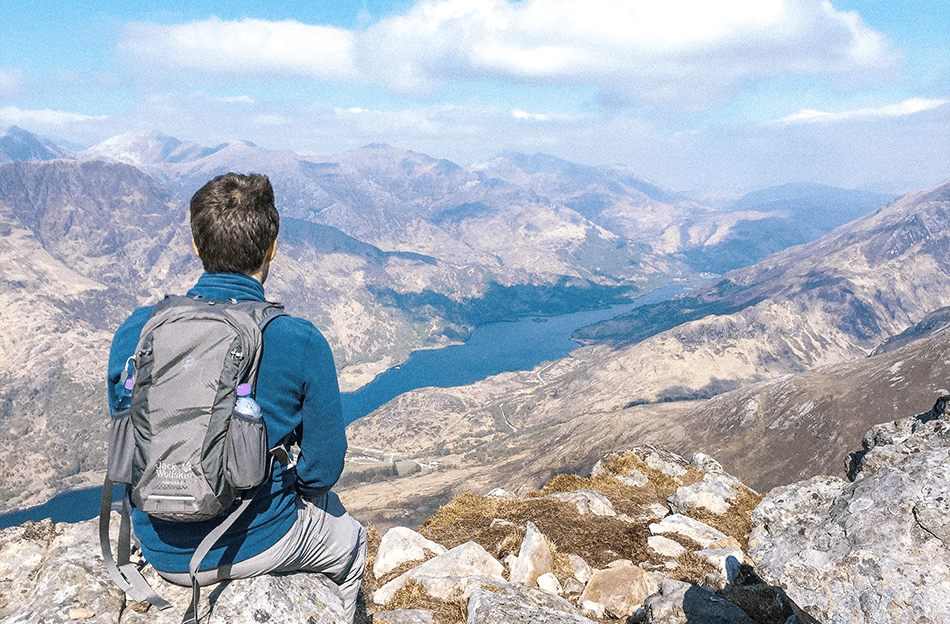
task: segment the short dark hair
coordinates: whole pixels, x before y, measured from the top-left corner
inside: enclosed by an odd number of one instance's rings
[[[260,174],[244,174],[228,173],[214,178],[195,193],[190,204],[191,231],[206,273],[229,272],[249,274],[261,268],[271,245],[276,238],[279,230],[279,214],[276,208],[273,188],[267,176]]]

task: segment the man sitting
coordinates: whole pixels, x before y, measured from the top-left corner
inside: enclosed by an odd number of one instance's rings
[[[249,507],[215,544],[201,564],[197,576],[200,585],[279,572],[308,571],[323,573],[339,586],[349,622],[353,620],[366,557],[366,530],[347,513],[336,494],[330,491],[342,472],[347,445],[338,384],[331,349],[321,332],[306,319],[281,314],[265,327],[255,397],[262,409],[269,441],[294,440],[300,447],[295,468],[276,463],[268,481],[254,497]],[[191,198],[190,215],[194,249],[206,271],[187,294],[210,300],[265,300],[263,286],[275,255],[279,223],[272,186],[266,176],[227,174],[212,179]],[[202,539],[224,519],[220,517],[201,522],[171,522],[150,517],[139,509],[132,509],[132,523],[146,560],[168,581],[190,587],[189,561]],[[108,368],[110,405],[116,405],[115,388],[130,357],[134,354],[140,333],[151,314],[150,306],[136,309],[114,334]]]

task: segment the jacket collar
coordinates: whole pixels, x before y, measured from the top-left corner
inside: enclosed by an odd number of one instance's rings
[[[223,301],[228,299],[266,301],[264,292],[263,285],[254,278],[246,275],[233,273],[203,273],[193,288],[188,291],[187,296],[199,296],[205,299]]]

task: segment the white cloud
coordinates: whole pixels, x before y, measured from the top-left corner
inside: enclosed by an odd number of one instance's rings
[[[828,112],[810,109],[805,109],[770,123],[784,125],[798,123],[832,123],[860,119],[887,118],[902,117],[930,110],[950,104],[950,99],[939,99],[911,98],[901,103],[883,106],[878,108],[866,108],[849,111],[837,112]]]
[[[352,33],[338,28],[303,24],[293,21],[270,22],[262,20],[227,21],[212,18],[207,20],[176,25],[162,25],[150,23],[135,23],[128,25],[119,49],[130,52],[149,69],[158,68],[184,69],[236,78],[284,78],[330,80],[344,80],[354,76]]]
[[[0,123],[22,125],[33,127],[60,127],[72,124],[79,124],[94,121],[103,121],[108,119],[108,115],[95,116],[48,109],[38,110],[26,110],[13,106],[0,107]]]
[[[894,69],[897,59],[882,36],[865,26],[856,14],[837,11],[825,0],[733,0],[713,2],[706,0],[533,0],[423,0],[404,15],[387,19],[357,35],[357,61],[364,73],[395,90],[412,94],[426,94],[443,82],[459,78],[486,78],[520,82],[598,86],[607,97],[628,101],[642,101],[685,108],[702,108],[732,96],[751,80],[784,74],[831,75],[846,83]]]
[[[604,101],[643,102],[686,109],[703,109],[730,98],[754,80],[785,74],[834,76],[844,87],[877,80],[894,72],[899,59],[882,36],[865,25],[856,13],[838,11],[826,0],[521,0],[421,0],[406,12],[357,31],[287,21],[271,22],[260,20],[225,21],[216,18],[172,26],[144,23],[130,24],[119,47],[132,53],[149,71],[160,67],[210,74],[227,79],[267,79],[358,80],[382,85],[394,92],[416,96],[430,95],[444,83],[484,79],[520,84],[551,84],[599,88]]]
[[[526,120],[542,122],[555,121],[568,121],[576,118],[569,115],[540,113],[531,113],[518,108],[514,108],[510,112],[511,117],[520,120]]]
[[[235,103],[254,104],[256,100],[246,95],[241,96],[227,97],[219,98],[221,102],[228,103]]]

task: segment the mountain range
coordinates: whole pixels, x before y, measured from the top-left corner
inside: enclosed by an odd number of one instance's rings
[[[269,151],[241,141],[207,148],[154,133],[125,134],[78,153],[12,127],[0,145],[0,301],[7,312],[0,336],[0,460],[10,467],[27,460],[30,471],[6,471],[0,484],[0,510],[39,502],[63,488],[95,482],[104,462],[101,451],[106,421],[100,382],[112,330],[133,307],[187,288],[202,271],[190,250],[186,204],[192,193],[214,175],[232,170],[266,172],[274,183],[282,219],[280,250],[267,290],[293,313],[313,320],[332,342],[343,389],[356,389],[418,348],[433,348],[464,339],[476,324],[528,314],[554,314],[620,301],[670,282],[694,285],[759,223],[793,234],[758,240],[735,263],[751,262],[800,235],[813,238],[883,197],[820,187],[788,187],[768,191],[731,210],[714,209],[641,180],[624,167],[588,167],[541,155],[502,154],[492,162],[468,168],[391,146],[373,145],[330,158]],[[900,274],[915,253],[907,245],[941,225],[938,213],[910,214],[922,205],[914,196],[869,215],[894,236],[841,229],[811,244],[808,252],[787,250],[754,267],[729,273],[681,299],[587,331],[578,337],[590,344],[566,360],[428,397],[424,389],[399,398],[353,430],[353,441],[370,447],[393,430],[394,418],[418,418],[405,452],[451,453],[463,437],[470,450],[507,456],[487,442],[511,443],[526,452],[580,415],[605,415],[642,410],[674,411],[684,403],[815,366],[844,362],[949,303],[943,278],[904,280]],[[803,269],[782,269],[834,250],[826,238],[874,236],[891,251],[864,263],[857,275],[842,275],[817,266],[805,282],[791,280]],[[802,223],[827,190],[829,216],[845,203],[837,222]],[[562,470],[584,462],[582,453],[566,462],[553,452],[541,471]],[[910,268],[922,275],[942,261],[932,249]],[[835,261],[846,267],[854,248],[842,245]],[[513,429],[522,435],[514,442],[497,433]],[[379,436],[368,435],[369,423],[379,423]],[[930,203],[945,205],[937,189]],[[796,205],[796,192],[811,199]],[[790,297],[795,288],[811,296]],[[890,271],[892,281],[875,286]]]
[[[339,156],[300,156],[291,152],[273,152],[239,141],[206,148],[153,132],[120,135],[79,153],[80,157],[119,161],[134,165],[165,184],[185,202],[209,178],[233,169],[264,172],[272,178],[283,214],[336,227],[350,235],[385,249],[429,253],[447,261],[485,260],[485,251],[516,265],[524,259],[510,258],[512,239],[495,241],[480,235],[487,227],[501,225],[524,236],[536,227],[551,229],[552,221],[534,216],[537,209],[574,213],[567,220],[580,218],[603,229],[595,235],[606,240],[641,243],[656,253],[676,254],[696,271],[720,272],[747,265],[783,248],[812,240],[892,199],[883,195],[814,185],[796,184],[756,191],[719,211],[658,187],[623,166],[585,166],[542,154],[526,155],[507,151],[491,161],[464,168],[452,162],[384,145],[370,145]],[[601,277],[615,276],[617,267],[600,268]]]

